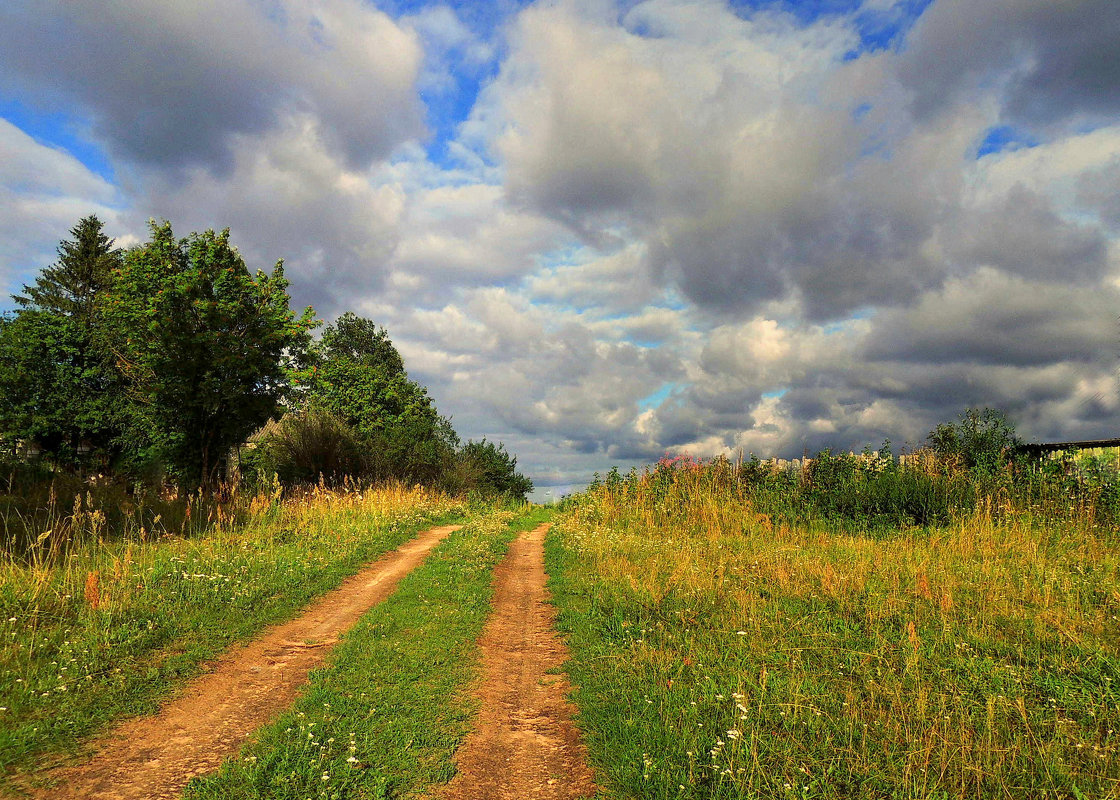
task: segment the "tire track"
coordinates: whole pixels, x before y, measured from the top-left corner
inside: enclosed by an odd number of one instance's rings
[[[542,543],[550,524],[544,524],[516,539],[502,563],[495,569],[493,610],[479,643],[482,651],[483,679],[477,694],[482,704],[475,730],[467,737],[456,756],[458,774],[438,795],[443,800],[524,800],[528,798],[567,800],[589,797],[596,792],[592,773],[586,762],[586,753],[572,720],[573,708],[566,698],[568,685],[562,674],[549,674],[567,660],[567,650],[554,628],[555,613],[546,584]]]
[[[392,594],[400,580],[423,560],[436,545],[461,525],[432,528],[382,557],[315,602],[297,618],[266,630],[244,647],[236,646],[219,658],[211,672],[191,682],[180,696],[166,704],[156,716],[127,720],[95,745],[95,755],[83,764],[58,768],[42,775],[50,788],[36,790],[33,795],[54,800],[169,800],[179,797],[190,778],[217,770],[223,760],[236,753],[247,736],[289,707],[307,681],[309,672],[319,666],[339,636],[371,608]]]

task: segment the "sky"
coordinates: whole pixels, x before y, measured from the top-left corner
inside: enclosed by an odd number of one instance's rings
[[[822,449],[918,446],[933,427],[972,406],[1002,408],[1029,441],[1120,437],[1120,4],[1112,0],[592,0],[453,2],[417,0],[6,0],[0,7],[0,304],[54,260],[56,247],[79,218],[95,212],[122,246],[143,242],[149,218],[170,220],[178,233],[226,227],[252,270],[284,260],[295,306],[311,305],[325,321],[349,310],[381,324],[463,438],[502,440],[546,498],[583,486],[594,472],[649,463],[666,454],[796,456]]]

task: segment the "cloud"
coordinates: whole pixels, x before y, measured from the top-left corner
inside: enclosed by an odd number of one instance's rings
[[[914,112],[923,120],[944,112],[956,104],[970,100],[994,86],[998,88],[1001,118],[1035,128],[1058,127],[1067,130],[1112,119],[1120,112],[1120,61],[1115,44],[1120,38],[1120,7],[1112,0],[1080,0],[1076,2],[1033,3],[1020,0],[989,0],[979,3],[968,0],[941,0],[931,5],[911,31],[900,75],[914,97]]]
[[[1112,434],[1120,417],[1115,324],[1120,278],[1120,112],[1114,67],[1117,11],[1107,2],[875,2],[805,6],[672,0],[618,3],[596,0],[462,5],[394,3],[376,9],[357,0],[177,5],[143,0],[39,5],[20,0],[0,8],[0,79],[10,95],[87,120],[111,162],[112,182],[7,124],[0,125],[1,269],[10,285],[26,279],[78,217],[97,209],[122,233],[141,233],[147,216],[167,216],[180,232],[226,224],[252,267],[285,258],[297,304],[312,302],[324,317],[351,309],[387,326],[408,364],[465,437],[504,440],[532,475],[557,486],[577,483],[614,462],[625,467],[679,448],[706,455],[744,451],[788,457],[825,447],[857,450],[885,439],[913,443],[967,406],[995,405],[1010,411],[1027,437],[1068,439]],[[1001,128],[1017,146],[998,148]]]
[[[414,91],[422,56],[416,37],[382,13],[355,0],[319,0],[313,3],[202,0],[188,3],[169,3],[158,0],[124,0],[34,3],[16,0],[0,8],[0,47],[5,53],[0,75],[30,101],[76,103],[91,115],[96,133],[114,153],[139,164],[166,170],[202,166],[220,175],[233,167],[235,136],[267,135],[292,114],[316,117],[323,140],[354,169],[389,154],[398,144],[423,133],[421,110]]]
[[[196,166],[177,176],[148,175],[139,207],[149,215],[171,220],[180,234],[212,227],[231,227],[232,238],[253,267],[269,267],[279,258],[285,259],[298,303],[312,303],[320,313],[332,316],[350,307],[355,297],[375,293],[385,280],[387,265],[399,238],[397,227],[404,213],[406,198],[400,185],[374,183],[368,171],[348,169],[345,160],[325,146],[315,117],[288,117],[281,127],[259,136],[239,135],[229,143],[231,163],[227,172],[221,176]]]
[[[54,263],[58,244],[81,217],[95,212],[113,231],[117,217],[118,192],[113,186],[64,151],[40,144],[7,121],[0,119],[0,260],[0,283],[6,293],[18,293],[23,283],[33,280],[31,272]]]
[[[949,245],[950,254],[958,263],[995,267],[1020,275],[1051,281],[1089,283],[1097,283],[1107,268],[1108,238],[1098,225],[1073,222],[1058,215],[1048,199],[1017,184],[1006,196],[982,208],[969,209],[961,215],[960,226]]]
[[[904,302],[937,283],[943,272],[921,252],[961,187],[959,167],[982,122],[967,117],[933,131],[916,131],[905,121],[902,93],[882,58],[844,60],[859,39],[851,23],[829,17],[804,27],[790,16],[758,13],[745,20],[714,4],[647,2],[632,7],[618,26],[565,3],[529,9],[520,16],[501,75],[484,95],[468,132],[488,135],[505,168],[507,190],[514,200],[566,224],[587,242],[602,249],[629,240],[643,242],[651,275],[701,305],[723,313],[754,313],[765,303],[799,297],[806,312],[816,319],[839,318],[864,304]],[[886,100],[886,107],[868,109],[869,96]]]
[[[1068,363],[1098,363],[1117,358],[1117,310],[1120,306],[1120,291],[1099,286],[1089,293],[1068,282],[1060,284],[1033,282],[986,267],[964,278],[950,279],[942,289],[925,295],[913,306],[883,313],[875,320],[866,355],[872,359],[944,364],[955,362],[978,364],[1028,366]]]

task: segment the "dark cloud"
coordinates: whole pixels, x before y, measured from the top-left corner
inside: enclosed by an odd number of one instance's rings
[[[1080,206],[1095,213],[1103,225],[1113,232],[1120,232],[1120,154],[1107,165],[1085,173],[1078,179],[1077,198]]]
[[[1056,213],[1050,200],[1018,184],[1006,196],[985,208],[961,212],[960,228],[953,233],[958,238],[948,245],[959,263],[967,265],[990,265],[1026,277],[1065,283],[1096,283],[1107,269],[1108,240],[1100,229],[1066,220]]]
[[[52,106],[76,103],[87,113],[109,150],[139,164],[164,169],[201,165],[222,174],[232,167],[234,135],[262,134],[276,127],[288,113],[307,113],[319,119],[323,140],[355,167],[384,156],[402,140],[422,134],[421,111],[413,90],[421,56],[416,42],[384,15],[347,0],[323,3],[314,11],[284,0],[263,4],[210,0],[186,3],[136,0],[30,2],[14,0],[0,6],[0,80],[27,100]]]
[[[992,270],[985,270],[963,279],[950,281],[944,289],[926,296],[913,306],[880,313],[869,336],[867,356],[875,360],[920,363],[959,362],[994,365],[1032,366],[1072,362],[1098,363],[1116,355],[1120,331],[1117,326],[1117,311],[1120,307],[1120,291],[1099,288],[1089,293],[1074,286],[1033,283]]]
[[[909,35],[900,75],[914,95],[914,110],[923,120],[992,86],[1002,87],[1003,118],[1029,127],[1094,123],[1111,120],[1120,110],[1120,6],[1113,0],[1071,0],[1067,2],[1025,2],[1021,0],[940,0],[928,8]]]

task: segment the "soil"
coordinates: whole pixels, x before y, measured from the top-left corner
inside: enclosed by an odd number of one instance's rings
[[[319,666],[337,639],[369,609],[391,595],[399,581],[422,560],[435,545],[460,526],[443,526],[428,530],[363,570],[307,608],[297,619],[269,629],[245,647],[235,646],[156,715],[127,721],[94,745],[95,755],[83,764],[55,769],[43,776],[52,788],[39,790],[37,796],[54,800],[160,800],[180,797],[190,778],[215,771],[224,759],[235,754],[248,735],[290,707],[307,681],[309,672]]]
[[[437,795],[443,800],[525,800],[532,798],[565,800],[590,797],[596,790],[579,734],[572,721],[573,708],[566,698],[569,687],[559,669],[567,659],[566,647],[554,630],[555,608],[551,605],[544,567],[543,540],[549,526],[545,524],[515,540],[506,558],[495,570],[493,612],[479,642],[482,652],[483,674],[478,694],[482,706],[475,730],[465,739],[456,756],[457,776]]]

